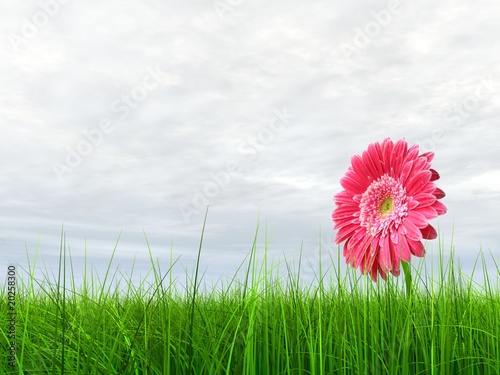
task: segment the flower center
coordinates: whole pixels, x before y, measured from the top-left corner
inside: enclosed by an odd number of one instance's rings
[[[381,204],[380,208],[379,209],[381,214],[384,215],[391,212],[393,208],[393,199],[392,197],[388,197],[384,199],[384,200]]]
[[[372,182],[365,192],[362,194],[360,202],[360,220],[361,226],[365,227],[368,234],[372,236],[376,236],[384,237],[389,233],[397,229],[407,215],[408,207],[406,192],[402,184],[387,174],[385,174],[378,179]]]

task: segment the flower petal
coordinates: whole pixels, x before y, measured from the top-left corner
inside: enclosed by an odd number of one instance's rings
[[[359,224],[353,224],[351,223],[341,228],[338,231],[335,238],[335,244],[339,244],[344,241],[351,237],[359,227]]]
[[[408,242],[409,247],[412,254],[418,257],[422,257],[425,253],[425,249],[421,241],[414,241],[409,239]]]
[[[397,251],[397,247],[399,246],[391,242],[390,244],[391,264],[391,272],[394,276],[399,274],[400,264],[400,257]]]
[[[435,170],[431,168],[432,169],[428,169],[430,170],[432,174],[431,181],[434,181],[439,179],[440,177],[439,173]]]
[[[380,240],[380,249],[378,255],[378,260],[380,264],[381,269],[384,271],[388,271],[392,269],[391,258],[390,253],[389,236],[386,236]]]
[[[437,233],[434,227],[433,228],[430,224],[426,226],[428,227],[422,228],[420,229],[422,233],[422,237],[425,239],[430,240],[437,238]]]
[[[414,197],[409,197],[408,202],[408,210],[412,210],[419,206],[419,202],[416,200],[412,198]]]
[[[419,172],[418,172],[409,179],[407,183],[406,188],[407,194],[412,196],[415,195],[420,192],[425,185],[429,182],[431,177],[431,173],[427,170],[423,170]]]
[[[344,189],[356,193],[363,193],[365,189],[361,186],[359,182],[352,178],[346,175],[342,179],[341,177],[340,183]]]
[[[333,211],[332,215],[332,219],[335,221],[339,220],[343,220],[347,218],[351,218],[355,216],[355,214],[359,212],[359,207],[357,207],[353,205],[344,205],[338,207]]]
[[[389,173],[390,175],[391,170],[390,159],[391,161],[391,156],[393,149],[394,145],[391,139],[390,138],[386,138],[383,142],[382,146],[383,156],[382,162],[383,168],[384,173]],[[393,177],[395,176],[390,176]]]
[[[399,176],[400,173],[403,167],[403,160],[405,155],[407,151],[407,143],[404,139],[400,139],[400,140],[396,142],[392,155],[391,162],[392,167],[393,165],[395,176]]]
[[[437,199],[441,199],[445,197],[446,195],[444,191],[439,188],[436,187],[436,188],[433,194],[434,194]]]
[[[401,236],[401,238],[396,248],[396,253],[399,257],[402,260],[406,262],[410,262],[411,258],[411,253],[407,240],[405,236]]]
[[[410,220],[406,220],[403,222],[403,226],[405,230],[405,232],[404,233],[409,240],[416,241],[420,241],[422,238],[422,234],[417,226]]]
[[[421,193],[416,195],[412,198],[417,201],[418,201],[418,205],[419,207],[423,207],[431,205],[436,201],[436,196],[432,194],[425,193]]]
[[[436,218],[438,215],[437,211],[432,207],[434,206],[427,206],[423,207],[419,207],[414,211],[416,211],[422,215],[428,220],[430,220]]]
[[[399,176],[399,180],[401,184],[405,185],[407,181],[411,174],[411,172],[413,168],[413,160],[411,160],[404,164],[402,171],[401,171]]]
[[[415,211],[412,211],[408,212],[408,217],[407,215],[406,221],[411,220],[411,221],[415,226],[419,228],[423,228],[427,226],[428,224],[427,220],[424,215],[420,214],[419,212],[414,210]]]
[[[430,151],[426,152],[420,155],[419,157],[424,157],[429,161],[427,162],[431,162],[433,160],[434,156],[434,152]]]
[[[438,201],[437,201],[430,207],[432,207],[437,211],[438,215],[442,215],[446,213],[447,211],[447,210],[446,206],[442,203]]]
[[[382,164],[383,156],[382,148],[380,144],[381,143],[376,142],[369,145],[367,151],[370,158],[374,167],[378,173],[379,176],[383,175],[384,172]]]
[[[361,157],[358,155],[354,155],[351,159],[351,164],[357,180],[362,186],[367,185],[370,183],[368,177],[370,174],[370,172],[366,165],[363,161]]]

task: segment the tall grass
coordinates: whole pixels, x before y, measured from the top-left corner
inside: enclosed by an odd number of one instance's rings
[[[354,270],[340,271],[340,256],[334,256],[327,272],[324,264],[319,264],[314,283],[305,283],[301,277],[301,256],[297,268],[285,261],[274,263],[267,259],[269,239],[258,249],[258,227],[248,256],[232,279],[227,280],[227,285],[209,289],[201,287],[198,265],[202,251],[203,233],[198,251],[198,263],[192,275],[187,274],[185,288],[179,290],[172,276],[173,258],[165,271],[150,253],[152,282],[132,283],[132,277],[112,272],[115,247],[104,276],[84,274],[83,286],[75,286],[71,255],[62,236],[59,272],[51,277],[48,269],[41,280],[35,278],[36,259],[28,263],[26,284],[20,279],[16,301],[17,315],[17,364],[12,368],[5,359],[0,364],[1,374],[304,374],[500,374],[500,270],[496,264],[496,274],[488,274],[484,257],[479,255],[473,272],[484,272],[484,284],[478,285],[455,265],[452,251],[448,262],[444,261],[444,245],[438,246],[441,256],[436,277],[421,262],[413,265],[413,286],[409,296],[402,279],[389,277],[387,282],[374,283]],[[7,325],[1,324],[0,341],[7,354]],[[7,299],[3,293],[0,311],[7,311]],[[257,262],[257,254],[262,254],[263,262]]]

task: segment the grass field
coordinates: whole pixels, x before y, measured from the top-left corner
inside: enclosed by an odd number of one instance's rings
[[[155,281],[137,284],[113,271],[112,257],[106,275],[85,277],[82,287],[74,285],[71,260],[66,253],[65,240],[61,242],[60,267],[55,273],[36,280],[33,275],[36,264],[32,263],[26,268],[27,283],[19,274],[16,280],[15,297],[8,301],[8,281],[2,286],[1,311],[3,315],[0,336],[3,354],[0,369],[2,374],[337,374],[500,374],[500,269],[488,274],[484,257],[479,255],[473,272],[484,273],[484,283],[478,285],[455,266],[452,251],[439,246],[441,257],[434,273],[427,270],[423,261],[412,264],[412,286],[409,295],[402,276],[375,283],[355,270],[340,271],[339,263],[344,260],[337,254],[332,254],[332,264],[319,264],[315,282],[306,284],[301,278],[301,264],[293,267],[285,261],[278,263],[267,262],[265,255],[269,245],[249,244],[250,252],[237,273],[221,287],[206,290],[202,287],[199,267],[187,276],[188,283],[179,289],[170,271],[174,261],[170,260],[170,268],[164,270],[151,258],[151,275]],[[14,341],[16,354],[15,363],[10,363],[9,349]],[[258,253],[264,254],[264,262],[256,261]],[[446,252],[451,252],[449,262],[443,261]],[[203,251],[201,240],[197,260]],[[15,325],[10,319],[15,316]]]

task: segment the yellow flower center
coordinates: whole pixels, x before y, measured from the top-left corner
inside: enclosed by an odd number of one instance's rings
[[[392,197],[388,197],[384,199],[381,204],[379,210],[382,215],[386,215],[392,212],[393,208],[393,199]]]

